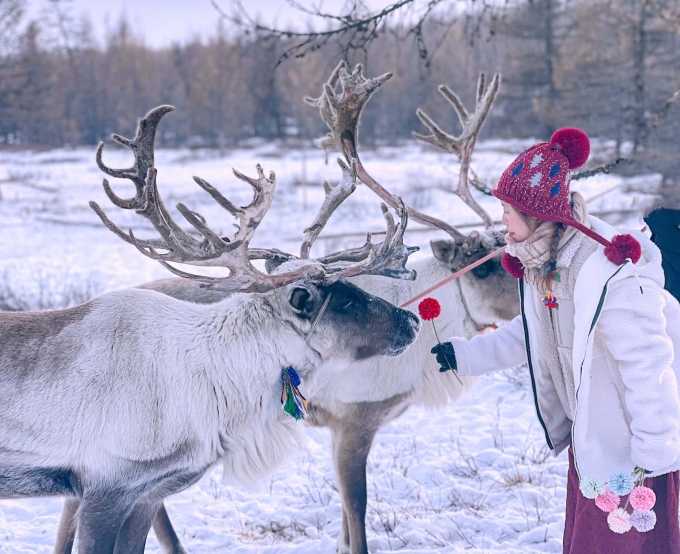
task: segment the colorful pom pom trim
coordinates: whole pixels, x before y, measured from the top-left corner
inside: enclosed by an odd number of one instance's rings
[[[614,493],[607,487],[604,493],[597,496],[595,500],[597,507],[603,511],[609,513],[620,506],[620,497]]]
[[[630,504],[635,510],[642,511],[648,511],[652,509],[656,502],[656,496],[653,490],[647,487],[635,487],[630,494]]]
[[[608,526],[614,533],[623,534],[634,528],[640,532],[648,532],[654,528],[657,520],[655,513],[652,509],[656,502],[656,496],[653,490],[644,486],[644,481],[648,472],[640,468],[636,468],[632,474],[624,471],[618,471],[611,474],[607,488],[595,477],[591,476],[584,479],[579,483],[579,487],[585,498],[594,499],[597,507],[608,514],[607,519]],[[621,501],[620,496],[629,495],[625,505],[619,508]],[[634,510],[631,515],[627,510],[629,503]]]
[[[585,498],[591,499],[595,499],[606,491],[606,485],[600,481],[597,477],[589,476],[582,480],[579,485],[581,492]]]
[[[617,508],[608,514],[607,521],[610,529],[617,534],[622,534],[628,532],[632,527],[631,516],[628,512],[621,508]]]
[[[630,518],[632,526],[639,532],[650,532],[655,526],[657,519],[655,512],[653,510],[645,511],[636,511],[631,514]]]
[[[628,495],[633,489],[635,485],[635,481],[633,477],[630,473],[622,471],[617,471],[610,476],[608,484],[611,491],[618,495],[623,496]]]

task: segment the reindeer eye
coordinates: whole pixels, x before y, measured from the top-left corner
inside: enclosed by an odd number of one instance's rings
[[[338,309],[339,312],[350,315],[355,312],[355,302],[353,298],[343,298],[339,304]]]

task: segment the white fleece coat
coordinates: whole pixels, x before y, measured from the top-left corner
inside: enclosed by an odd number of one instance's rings
[[[613,472],[618,470],[631,471],[637,466],[650,470],[652,477],[680,469],[680,401],[678,395],[680,370],[680,329],[680,304],[663,288],[664,279],[659,249],[642,233],[630,231],[642,246],[642,258],[634,265],[628,261],[619,267],[607,261],[602,245],[587,259],[577,277],[574,291],[575,323],[573,353],[574,380],[576,388],[576,407],[573,424],[562,407],[541,349],[538,310],[543,308],[537,288],[520,282],[522,313],[509,324],[489,334],[470,339],[451,338],[460,375],[476,375],[528,363],[531,375],[536,409],[549,446],[556,454],[572,443],[579,478],[594,476],[606,481]],[[592,229],[610,240],[619,231],[596,218],[590,217]]]

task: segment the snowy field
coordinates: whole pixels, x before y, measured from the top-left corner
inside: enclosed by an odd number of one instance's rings
[[[439,412],[413,407],[378,433],[369,460],[369,495],[367,524],[370,552],[507,552],[561,552],[567,466],[566,455],[550,456],[535,415],[525,367],[485,377],[462,399]],[[13,309],[45,309],[71,305],[108,291],[170,276],[159,264],[147,259],[105,229],[87,203],[93,199],[124,229],[132,227],[137,237],[153,237],[153,230],[143,219],[112,206],[104,194],[93,148],[70,150],[0,152],[0,306]],[[189,553],[333,553],[340,529],[341,509],[329,452],[330,436],[325,429],[308,429],[308,445],[254,491],[222,484],[220,470],[207,475],[196,485],[167,501],[168,510],[182,541]],[[203,215],[213,229],[229,234],[230,218],[191,179],[196,174],[220,189],[232,201],[244,204],[250,199],[250,188],[233,176],[230,167],[255,177],[255,163],[277,173],[277,196],[252,245],[298,252],[302,230],[311,222],[323,198],[322,180],[337,181],[341,175],[333,154],[327,166],[322,152],[307,150],[305,169],[301,152],[275,144],[257,144],[219,156],[215,151],[161,150],[155,155],[160,192],[171,211],[179,201]],[[362,163],[375,178],[416,208],[458,225],[479,223],[476,215],[451,194],[440,190],[457,179],[457,166],[452,157],[417,145],[366,150]],[[59,498],[0,502],[0,553],[49,553],[54,542],[62,503]],[[639,211],[650,204],[661,180],[657,174],[625,179],[607,175],[574,182],[572,188],[593,199],[588,208],[614,224],[642,227]],[[381,231],[384,227],[377,197],[362,185],[335,214],[312,252],[318,254],[364,243],[359,231]],[[521,150],[536,141],[495,141],[478,144],[472,166],[481,177],[493,181]],[[429,254],[429,239],[446,236],[411,224],[406,243],[422,247],[415,257]],[[103,160],[112,167],[128,166],[132,157],[128,152],[107,145]],[[479,193],[478,198],[495,220],[501,217],[500,203]],[[122,196],[132,196],[133,185],[115,180],[111,185]],[[608,144],[594,143],[594,153],[609,162]],[[161,552],[152,533],[146,552]]]

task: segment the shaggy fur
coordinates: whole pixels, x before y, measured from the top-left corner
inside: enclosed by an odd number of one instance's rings
[[[300,426],[280,409],[281,368],[295,366],[306,385],[313,383],[315,374],[337,373],[353,362],[376,355],[398,355],[415,339],[419,325],[416,317],[343,282],[326,287],[296,284],[267,294],[235,294],[213,305],[190,304],[153,291],[132,289],[109,294],[77,308],[46,313],[0,314],[0,498],[58,494],[83,498],[77,517],[80,553],[142,552],[147,531],[165,496],[186,488],[217,462],[223,463],[226,478],[247,484],[270,472],[302,438]],[[328,293],[332,293],[330,304],[311,338],[303,337]]]
[[[331,376],[318,375],[313,393],[306,392],[312,414],[311,425],[330,427],[332,434],[334,463],[337,472],[343,507],[342,533],[338,541],[337,553],[367,553],[365,526],[366,497],[366,461],[375,435],[380,428],[400,415],[412,404],[421,404],[435,408],[458,398],[475,383],[475,377],[463,377],[463,388],[451,373],[441,374],[429,350],[436,341],[431,324],[426,324],[406,353],[396,358],[382,356],[354,363],[344,371]],[[498,259],[494,259],[431,294],[442,304],[442,315],[435,321],[442,336],[473,337],[478,331],[477,326],[512,319],[519,311],[516,283],[502,268]],[[408,265],[418,273],[415,281],[397,281],[380,277],[363,276],[351,280],[365,290],[397,305],[454,273],[466,261],[460,249],[451,241],[432,241],[434,255]],[[176,297],[200,303],[216,302],[219,298],[187,281],[179,279],[169,279],[150,283],[144,286]],[[162,511],[153,523],[156,534],[167,554],[181,554],[181,549],[166,513]],[[59,535],[62,540],[55,549],[55,554],[68,554],[69,535],[64,528],[69,520],[68,513],[78,508],[68,501]],[[417,302],[408,307],[414,313],[417,309]]]

